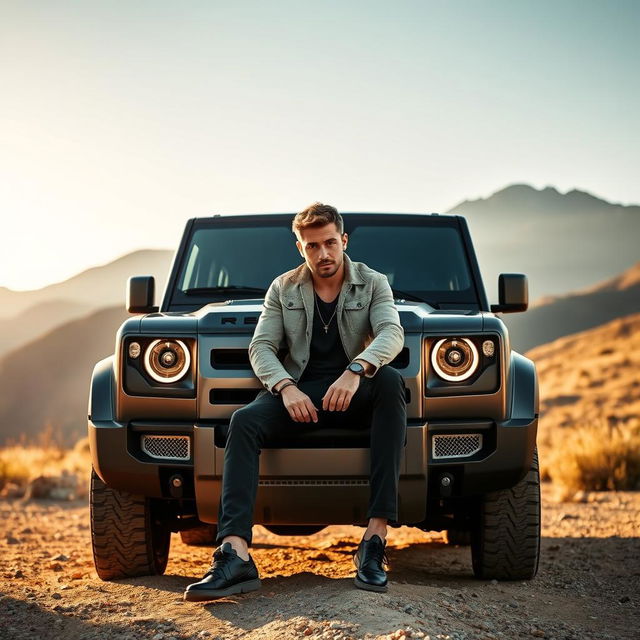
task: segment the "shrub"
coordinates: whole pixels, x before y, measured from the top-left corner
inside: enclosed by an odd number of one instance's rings
[[[552,449],[548,452],[547,469],[550,477],[568,492],[580,491],[629,490],[640,489],[640,430],[637,425],[607,424],[605,420],[589,423],[569,429],[563,438],[554,439]]]

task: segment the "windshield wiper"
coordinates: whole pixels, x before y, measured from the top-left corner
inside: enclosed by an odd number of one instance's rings
[[[267,290],[263,288],[231,285],[232,286],[198,287],[190,288],[183,291],[184,294],[189,295],[204,295],[213,294],[236,293],[259,294],[263,297],[265,295]]]
[[[392,292],[395,299],[402,299],[406,300],[426,303],[437,308],[435,305],[422,298],[410,293],[402,291],[396,288],[392,288]]]

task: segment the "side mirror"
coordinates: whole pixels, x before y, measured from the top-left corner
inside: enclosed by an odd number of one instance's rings
[[[126,307],[127,311],[132,314],[157,312],[159,307],[153,306],[155,294],[155,280],[153,276],[133,276],[128,278],[127,284]]]
[[[512,274],[504,273],[499,275],[499,281],[498,285],[499,291],[499,305],[491,305],[491,311],[507,313],[520,312],[526,311],[528,307],[528,282],[526,274]]]

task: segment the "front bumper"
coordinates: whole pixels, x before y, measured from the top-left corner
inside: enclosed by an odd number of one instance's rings
[[[399,522],[405,525],[424,521],[428,499],[443,497],[469,497],[512,487],[524,477],[530,468],[536,443],[537,418],[530,420],[515,420],[498,423],[486,420],[444,420],[408,424],[399,485]],[[199,518],[206,522],[217,523],[217,509],[221,491],[224,462],[224,449],[215,431],[225,426],[211,422],[189,423],[152,421],[117,422],[88,420],[90,445],[94,468],[106,484],[114,488],[152,497],[176,498],[169,481],[177,474],[183,478],[182,498],[196,498]],[[322,524],[363,523],[369,495],[369,449],[364,442],[347,447],[263,448],[260,457],[260,476],[254,522],[266,524]],[[140,434],[183,434],[191,438],[191,460],[182,462],[152,459],[139,449]],[[435,434],[483,432],[483,449],[472,457],[457,459],[434,459],[431,439]],[[440,478],[447,473],[452,480],[446,491],[442,493]]]

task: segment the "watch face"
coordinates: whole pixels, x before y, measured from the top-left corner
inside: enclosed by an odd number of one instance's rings
[[[355,373],[361,376],[364,372],[364,366],[359,363],[351,363],[348,368],[350,370]]]

